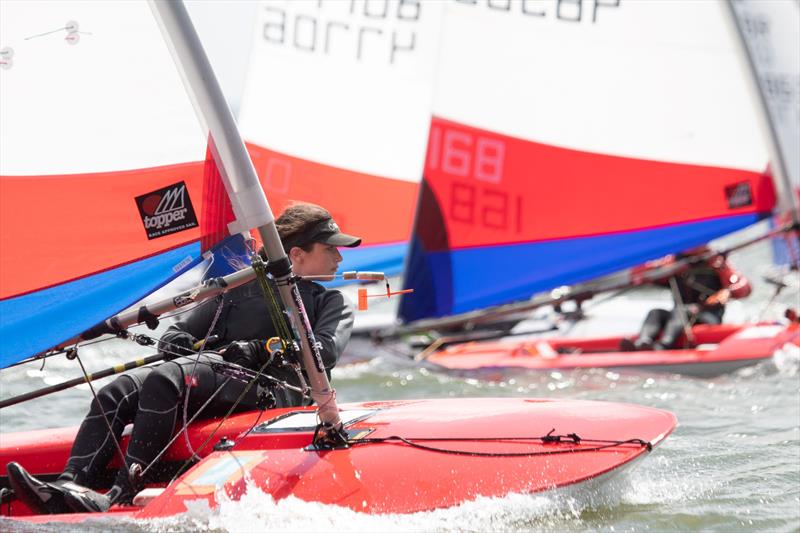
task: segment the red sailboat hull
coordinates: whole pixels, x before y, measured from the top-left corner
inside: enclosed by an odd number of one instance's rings
[[[765,324],[731,325],[698,325],[693,328],[695,347],[671,350],[623,352],[619,348],[622,337],[616,336],[589,338],[547,338],[510,342],[474,342],[451,346],[428,357],[427,361],[436,365],[454,370],[511,369],[540,370],[559,370],[601,368],[630,369],[672,372],[707,377],[721,374],[769,360],[777,350],[787,344],[800,345],[800,324],[794,323],[789,325]]]
[[[222,491],[236,500],[248,489],[245,479],[277,500],[288,497],[346,507],[363,513],[411,513],[452,506],[481,497],[502,497],[511,493],[532,493],[580,483],[618,472],[658,444],[674,429],[677,420],[671,413],[646,407],[599,402],[516,398],[494,399],[466,399],[388,401],[344,405],[343,414],[352,444],[349,448],[323,451],[309,449],[314,429],[304,425],[315,420],[309,408],[269,410],[261,419],[266,421],[238,440],[256,421],[257,412],[239,414],[227,420],[217,432],[212,444],[224,435],[238,443],[231,451],[212,451],[209,446],[201,452],[202,460],[142,507],[111,508],[122,516],[142,519],[183,514],[192,501],[206,500],[213,509]],[[0,452],[0,474],[8,461],[15,460],[37,475],[59,473],[67,457],[75,430],[64,429],[4,435]],[[9,506],[12,518],[31,521],[81,521],[96,515],[81,514],[34,516],[18,501]],[[211,420],[194,424],[189,431],[193,447],[199,447],[219,423]],[[190,455],[182,439],[178,439],[165,458],[166,462],[183,460]]]

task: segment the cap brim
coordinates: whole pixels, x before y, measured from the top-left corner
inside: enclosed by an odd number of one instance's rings
[[[340,247],[358,247],[361,243],[361,238],[342,233],[335,233],[319,240],[318,242],[334,245]]]

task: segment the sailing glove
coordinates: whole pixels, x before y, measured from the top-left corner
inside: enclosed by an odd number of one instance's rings
[[[159,342],[158,348],[159,352],[165,355],[165,360],[169,361],[178,357],[195,354],[194,345],[198,339],[189,333],[177,330],[164,332]]]
[[[266,341],[262,340],[252,340],[250,341],[237,341],[230,344],[225,350],[223,354],[224,360],[254,370],[258,370],[272,358],[266,349]]]

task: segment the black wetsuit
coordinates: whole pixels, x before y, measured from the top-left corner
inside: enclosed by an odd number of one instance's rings
[[[134,423],[126,457],[127,466],[136,463],[146,467],[168,443],[178,424],[183,422],[186,384],[190,382],[187,420],[221,387],[220,391],[202,411],[200,418],[223,416],[234,404],[246,386],[243,382],[215,372],[210,363],[223,360],[218,355],[181,357],[153,367],[140,368],[120,376],[97,393],[117,440],[128,423]],[[339,291],[326,289],[317,283],[301,280],[298,285],[310,323],[320,346],[323,362],[329,375],[349,339],[353,322],[352,308]],[[263,294],[258,284],[254,281],[226,293],[220,315],[211,334],[219,337],[208,349],[222,348],[235,341],[264,340],[276,335]],[[116,453],[116,446],[108,431],[97,402],[93,401],[89,412],[79,429],[65,471],[61,477],[91,487]],[[162,337],[162,343],[168,343],[174,335],[186,332],[198,339],[205,338],[218,307],[212,300],[186,315],[185,319],[172,325]],[[279,407],[302,405],[304,400],[301,394],[279,388],[274,392]],[[295,385],[300,385],[298,375],[290,369],[268,367],[267,372],[282,381]],[[253,386],[236,407],[235,412],[256,409],[257,387]],[[115,485],[127,485],[126,468],[119,471]]]
[[[684,332],[684,318],[680,315],[685,312],[685,320],[691,324],[721,324],[725,307],[721,304],[703,305],[706,299],[724,287],[719,275],[719,271],[706,263],[693,266],[675,277],[681,300],[684,305],[683,309],[677,305],[670,311],[663,309],[652,309],[646,317],[636,343],[638,347],[652,346],[657,349],[671,349],[675,347],[680,337]],[[660,283],[669,287],[668,281]]]

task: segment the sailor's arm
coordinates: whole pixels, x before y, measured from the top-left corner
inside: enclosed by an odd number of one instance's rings
[[[710,296],[706,299],[705,304],[711,305],[718,304],[726,304],[730,298],[740,299],[749,296],[752,291],[752,287],[748,279],[737,271],[721,256],[717,256],[711,262],[712,266],[716,269],[723,288]]]
[[[193,354],[195,343],[200,339],[205,338],[214,316],[217,307],[215,299],[201,304],[196,308],[188,313],[180,320],[171,325],[161,337],[158,348],[160,352],[173,356]]]

